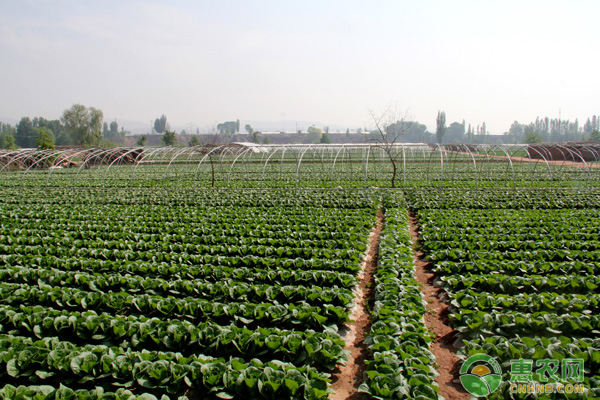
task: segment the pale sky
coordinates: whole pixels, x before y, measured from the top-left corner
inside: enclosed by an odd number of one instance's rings
[[[598,32],[599,0],[550,1],[457,1],[326,1],[250,1],[27,0],[0,0],[0,117],[41,116],[56,119],[75,102],[102,109],[106,119],[122,119],[148,122],[165,113],[171,124],[192,124],[202,127],[228,120],[311,120],[350,127],[373,126],[368,109],[380,113],[391,104],[434,129],[438,109],[446,112],[448,122],[465,120],[475,126],[485,121],[492,134],[506,132],[514,119],[525,124],[542,116],[575,120],[600,113],[598,94],[600,87],[600,36]]]

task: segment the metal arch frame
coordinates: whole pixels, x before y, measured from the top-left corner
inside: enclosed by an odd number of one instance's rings
[[[126,151],[111,162],[104,174],[102,180],[102,187],[105,188],[105,181],[109,171],[113,164],[118,163],[124,158],[131,153],[137,151],[140,147],[133,148],[121,147],[112,149],[113,151],[108,153],[104,155],[100,162],[100,166],[105,164],[105,160],[110,156],[114,154],[119,154],[119,152]]]
[[[528,154],[529,156],[529,149],[533,150],[542,157],[546,164],[550,177],[550,188],[553,188],[554,183],[554,179],[550,166],[548,159],[540,152],[535,149],[536,148],[531,148],[530,146],[526,146]],[[533,174],[535,174],[536,169],[539,162],[537,158],[534,164]]]
[[[367,185],[368,179],[368,172],[369,158],[371,150],[372,145],[369,145],[367,148],[366,157],[363,149],[363,162],[365,165],[365,170],[364,187],[366,188],[368,184]]]
[[[528,151],[527,153],[528,145],[526,144],[522,144],[520,145],[516,145],[510,153],[510,158],[511,160],[515,158],[517,158],[514,153],[517,153],[521,151],[523,151],[528,155],[525,157],[521,156],[520,158],[525,158],[530,159]],[[528,162],[519,162],[518,166],[519,165],[523,165]],[[517,171],[515,171],[516,175]],[[516,178],[515,176],[515,180],[516,182]]]
[[[476,189],[477,191],[479,188],[479,174],[477,168],[477,164],[475,158],[472,153],[468,146],[464,144],[461,144],[460,146],[465,149],[469,156],[470,156],[473,163],[475,173],[475,177]]]
[[[591,173],[590,168],[589,168],[587,163],[581,154],[562,145],[558,143],[554,144],[560,149],[561,148],[569,152],[573,159],[573,162],[575,162],[575,156],[579,157],[583,163],[586,170],[588,174],[588,183],[591,190],[592,185],[591,180]],[[560,168],[560,172],[561,172],[565,165],[567,160],[565,159],[562,164],[561,162]]]
[[[210,155],[214,152],[219,149],[223,148],[226,145],[218,145],[220,146],[216,146],[206,153],[199,162],[194,173],[194,179],[197,180],[198,175],[198,171],[200,168],[202,164],[207,157],[213,157]],[[212,163],[212,158],[211,159],[211,165]]]
[[[590,176],[592,171],[591,171],[594,167],[594,162],[597,167],[600,160],[600,145],[598,144],[587,144],[589,145],[585,146],[585,150],[589,151],[592,155],[594,159],[594,160],[589,163],[589,166]],[[597,174],[598,173],[594,173],[594,177],[596,178]],[[594,179],[595,182],[598,179]]]
[[[44,161],[51,158],[52,156],[61,154],[61,152],[53,149],[47,149],[45,150],[41,150],[38,152],[42,154],[42,156],[38,160],[33,163],[24,171],[23,172],[20,181],[20,186],[22,189],[23,185],[23,182],[25,178],[25,175],[32,169],[43,161]],[[55,167],[56,164],[51,165]],[[48,179],[45,181],[48,182]]]
[[[458,155],[461,155],[462,149],[462,144],[457,145],[459,146],[457,151],[453,150],[447,150],[449,145],[445,145],[439,146],[444,148],[447,152],[449,151],[450,155],[448,159],[448,163],[452,166],[452,172],[451,170],[452,175],[456,176],[456,167],[460,160]]]
[[[106,188],[105,184],[106,178],[112,166],[116,163],[121,161],[122,160],[128,155],[138,150],[140,148],[132,148],[122,154],[110,163],[107,168],[103,176],[102,181],[102,185],[101,183],[102,188]],[[104,161],[106,155],[105,156],[102,160],[100,166]],[[123,148],[116,148],[119,150],[126,150]]]
[[[287,147],[286,145],[279,147],[272,151],[265,161],[264,165],[263,166],[263,170],[261,176],[261,182],[260,186],[261,190],[263,188],[265,171],[271,157],[277,153],[277,151],[281,150]]]
[[[299,177],[299,173],[302,161],[304,157],[304,156],[308,151],[313,149],[313,145],[309,143],[309,145],[305,147],[301,153],[297,163],[296,174],[295,187],[298,188]]]
[[[225,156],[229,156],[229,155],[233,156],[246,150],[247,146],[234,146],[228,145],[225,147],[225,151],[220,155]],[[219,166],[222,174],[226,173],[225,172],[223,157],[219,157]],[[228,175],[228,182],[229,180],[229,173]]]
[[[333,186],[333,178],[336,164],[338,156],[339,156],[340,152],[344,151],[345,153],[346,149],[345,144],[342,144],[336,154],[332,164],[330,182],[330,188],[334,187]]]
[[[591,163],[596,162],[600,160],[600,146],[596,144],[588,144],[583,148],[593,154],[595,160]]]
[[[433,164],[432,159],[437,149],[438,151],[439,145],[437,144],[436,143],[434,148],[429,148],[429,157],[426,162],[427,164],[427,168],[425,173],[427,180],[427,182],[431,182],[430,177],[431,176],[430,167]]]
[[[431,175],[429,170],[429,166],[433,163],[432,162],[431,158],[436,151],[438,151],[440,155],[440,185],[437,187],[441,187],[443,182],[444,162],[444,156],[445,151],[440,144],[435,144],[435,148],[431,149],[429,158],[428,163],[426,175],[427,175],[429,182],[429,176]]]
[[[113,149],[93,149],[89,150],[89,149],[83,152],[83,153],[88,155],[87,159],[85,159],[85,157],[76,174],[73,183],[73,187],[76,187],[77,182],[79,178],[79,175],[84,167],[90,162],[88,161],[92,159],[92,156],[96,156],[103,153],[107,153]]]
[[[190,165],[191,164],[190,159],[192,159],[193,156],[197,154],[201,154],[198,150],[202,148],[204,146],[202,145],[196,145],[188,148],[188,154],[187,158],[185,162],[186,165]]]
[[[286,146],[285,146],[281,156],[279,172],[279,178],[282,179],[283,177],[283,166],[286,152],[287,152],[289,148]],[[293,155],[293,152],[292,153]]]
[[[237,161],[240,157],[244,156],[249,153],[253,153],[253,149],[249,147],[246,147],[244,151],[237,155],[231,165],[229,171],[227,179],[227,186],[229,189],[230,185],[230,180],[233,169]]]
[[[181,154],[188,152],[190,148],[184,148],[178,151],[175,149],[177,148],[171,148],[177,151],[172,152],[170,147],[169,149],[168,147],[169,151],[165,152],[165,154],[169,154],[169,153],[173,154],[163,174],[162,181],[162,186],[165,187],[165,183],[168,172],[174,160],[178,158]],[[175,173],[175,177],[177,177],[177,173],[176,169],[174,169]]]
[[[69,155],[67,159],[70,161],[79,156],[82,154],[84,154],[87,150],[83,149],[85,150],[82,150],[76,151],[70,154]],[[55,170],[54,169],[49,172],[46,182],[46,186],[48,186],[50,181],[50,179]],[[64,151],[66,152],[60,152],[63,154],[67,154],[68,152]]]
[[[508,160],[508,166],[510,167],[511,171],[512,179],[513,189],[516,189],[516,184],[515,173],[513,164],[511,156],[506,150],[504,147],[497,144],[495,144],[491,146],[490,150],[492,150],[496,148],[498,148],[503,151],[506,156]]]
[[[137,147],[136,150],[142,149],[144,152],[142,157],[136,164],[132,171],[131,177],[130,180],[130,188],[133,188],[135,178],[138,166],[145,162],[147,158],[150,158],[154,156],[154,154],[161,152],[162,148],[160,148],[152,149],[152,151],[148,152],[151,148],[145,147]]]
[[[0,173],[4,172],[5,169],[14,162],[21,159],[25,159],[25,158],[30,155],[34,152],[30,149],[18,149],[8,153],[7,155],[10,155],[11,153],[16,154],[0,169]]]
[[[470,161],[474,169],[475,189],[481,189],[482,171],[495,160],[506,157],[506,166],[499,165],[491,170],[488,178],[494,180],[504,171],[507,180],[512,177],[512,189],[518,188],[517,176],[523,171],[523,183],[538,180],[536,174],[545,170],[540,168],[542,159],[546,164],[546,170],[550,179],[550,188],[557,188],[557,172],[566,170],[570,161],[578,163],[577,167],[588,179],[572,171],[575,180],[580,182],[582,188],[596,186],[600,176],[592,170],[600,160],[600,147],[592,144],[571,147],[563,142],[542,147],[536,146],[485,145],[477,146],[457,145],[457,153],[437,144],[427,147],[423,145],[397,144],[394,148],[395,152],[402,152],[403,188],[410,184],[411,174],[410,160],[422,157],[429,165],[417,169],[420,181],[431,186],[444,186],[445,182],[453,178],[448,174],[459,169],[459,165],[453,161]],[[370,169],[375,160],[383,163],[376,165],[374,171],[390,169],[384,158],[377,160],[377,155],[383,156],[382,150],[373,144],[307,145],[261,146],[261,155],[254,157],[252,147],[242,145],[217,145],[201,157],[194,170],[194,181],[200,180],[199,172],[206,164],[207,158],[218,158],[219,184],[229,188],[235,186],[232,181],[235,171],[251,168],[243,161],[251,159],[259,163],[250,169],[260,174],[260,185],[255,181],[253,187],[265,187],[268,173],[292,174],[285,184],[301,188],[300,172],[305,166],[310,154],[314,153],[315,166],[321,165],[321,184],[325,187],[333,187],[337,179],[343,181],[343,177],[336,178],[336,169],[341,167],[342,174],[347,174],[354,187],[367,186],[372,176]],[[151,179],[157,172],[158,184],[167,185],[166,180],[175,168],[177,177],[184,167],[186,183],[189,175],[188,165],[199,158],[198,151],[199,146],[188,148],[127,148],[75,150],[44,150],[24,149],[2,152],[2,161],[0,172],[11,170],[14,165],[19,166],[15,180],[6,184],[23,188],[30,181],[38,185],[50,186],[52,177],[57,175],[52,167],[45,175],[31,172],[41,166],[45,167],[67,163],[75,167],[63,177],[73,179],[72,186],[93,185],[107,187],[115,165],[120,165],[135,152],[145,149],[133,163],[127,163],[127,170],[120,171],[115,185],[121,186],[121,171],[126,176],[131,169],[130,186],[134,186],[141,164],[147,164],[149,160],[158,160],[163,168],[149,168],[146,172]],[[90,181],[82,182],[85,169],[93,165],[108,165],[104,172],[89,172]],[[522,168],[517,168],[515,154],[522,150],[528,154],[523,156],[530,158]],[[431,169],[439,162],[440,185],[433,185],[437,171]],[[364,174],[362,178],[353,179],[355,172]],[[440,151],[440,158],[436,161],[436,151]],[[78,165],[82,156],[87,159]],[[278,160],[279,168],[274,164],[273,160]],[[353,162],[358,162],[360,157],[361,162],[355,167]],[[427,176],[420,176],[423,170]],[[288,172],[287,164],[291,164]],[[507,181],[505,187],[510,187]]]

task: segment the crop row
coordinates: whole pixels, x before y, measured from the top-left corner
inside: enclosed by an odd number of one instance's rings
[[[37,382],[62,382],[66,384],[92,382],[100,387],[104,383],[114,387],[134,388],[137,384],[143,388],[175,394],[187,389],[198,390],[207,393],[221,393],[221,398],[231,398],[236,395],[245,398],[285,396],[289,398],[322,399],[328,395],[327,376],[308,366],[297,367],[287,363],[272,361],[265,363],[255,359],[248,362],[234,358],[228,360],[203,356],[185,357],[179,353],[165,352],[138,352],[115,347],[96,345],[77,346],[69,342],[62,342],[55,339],[32,341],[25,337],[0,336],[0,379],[36,377]]]
[[[13,335],[27,335],[32,331],[37,338],[54,337],[82,345],[95,343],[111,347],[116,346],[138,350],[172,351],[180,352],[185,355],[200,354],[216,357],[238,357],[246,359],[257,358],[263,360],[278,359],[298,365],[306,363],[330,369],[347,358],[343,350],[344,343],[336,332],[331,331],[317,332],[311,330],[301,331],[293,331],[261,327],[253,330],[233,325],[221,326],[214,323],[204,323],[194,324],[186,321],[116,315],[98,314],[94,311],[78,312],[59,310],[38,306],[14,308],[0,305],[0,332]]]
[[[167,206],[166,209],[181,209],[185,207],[197,207],[199,203],[206,207],[220,207],[222,211],[228,208],[234,210],[247,207],[257,210],[263,209],[277,212],[289,208],[296,208],[341,209],[347,210],[360,209],[371,209],[377,206],[380,196],[376,190],[364,190],[359,192],[352,190],[243,190],[238,191],[218,189],[212,190],[202,190],[178,188],[178,190],[151,190],[128,188],[112,188],[108,185],[103,188],[47,188],[43,190],[36,188],[3,188],[2,204],[31,204],[35,205],[54,204],[71,204],[75,210],[78,205],[84,207],[92,205],[110,205],[114,206],[131,205],[137,207],[141,204]]]
[[[550,311],[558,313],[585,312],[597,314],[600,309],[600,294],[575,294],[551,292],[533,293],[524,293],[520,290],[518,294],[490,293],[484,290],[482,291],[469,289],[453,291],[449,294],[451,298],[451,304],[456,308],[454,309],[476,307],[478,310],[490,312],[508,310],[523,312],[529,312]]]
[[[74,390],[62,384],[57,386],[47,385],[31,385],[27,386],[23,385],[17,386],[7,384],[0,389],[0,399],[5,400],[30,400],[34,399],[55,400],[169,400],[168,396],[164,395],[159,398],[149,393],[135,394],[131,391],[123,388],[117,389],[114,392],[106,391],[100,386],[90,390],[84,389],[80,389]],[[187,400],[187,397],[180,397],[180,400]]]
[[[372,360],[368,362],[367,381],[361,385],[360,390],[371,395],[375,399],[407,399],[411,398],[430,399],[438,399],[439,388],[434,380],[437,374],[434,368],[435,358],[429,349],[432,338],[424,323],[425,303],[414,276],[415,270],[406,210],[402,208],[386,209],[386,223],[380,238],[380,248],[378,268],[375,274],[375,302],[372,312],[372,323],[369,335],[366,340],[372,353]]]
[[[337,288],[323,288],[307,287],[303,285],[290,285],[282,286],[266,284],[254,284],[230,280],[215,282],[204,282],[200,280],[171,280],[114,274],[101,275],[78,272],[66,272],[54,269],[45,269],[25,267],[12,267],[8,269],[0,269],[0,279],[8,288],[10,283],[19,284],[13,288],[19,288],[23,285],[46,285],[54,287],[73,288],[103,292],[145,293],[155,295],[179,298],[192,296],[219,301],[239,301],[285,303],[304,302],[313,305],[331,304],[336,306],[345,307],[353,300],[353,294],[349,289]]]
[[[289,266],[274,262],[270,268],[230,267],[210,264],[194,265],[193,261],[186,263],[172,263],[160,262],[156,263],[139,261],[109,260],[71,258],[59,258],[54,256],[14,255],[1,255],[0,260],[6,268],[22,266],[26,265],[33,268],[52,268],[64,271],[84,272],[98,274],[105,274],[112,273],[138,275],[150,278],[168,278],[172,280],[199,279],[207,281],[218,281],[227,279],[241,281],[251,281],[255,283],[266,283],[284,285],[293,283],[325,287],[337,286],[347,288],[353,287],[357,281],[354,275],[347,273],[334,271],[341,268],[328,268],[329,263],[321,263],[321,267],[326,269],[302,270],[303,267],[312,265],[311,260],[296,259],[291,261]]]
[[[296,304],[259,303],[207,300],[195,297],[175,298],[144,294],[134,295],[122,292],[116,293],[109,293],[82,291],[77,289],[45,286],[37,287],[3,284],[0,287],[0,299],[2,303],[17,306],[21,304],[63,308],[73,311],[86,311],[90,309],[100,312],[131,314],[140,314],[148,317],[171,318],[178,318],[195,323],[202,321],[212,321],[219,324],[226,324],[234,322],[245,325],[253,324],[270,326],[275,323],[279,326],[294,328],[312,328],[319,329],[330,324],[341,324],[349,318],[346,308],[326,304],[319,306],[312,306],[303,302]]]
[[[581,294],[594,293],[600,293],[600,276],[556,275],[539,275],[515,276],[495,273],[485,274],[473,274],[465,273],[464,276],[445,276],[441,278],[443,285],[451,291],[455,291],[470,288],[479,292],[485,292],[509,294],[528,293],[537,293],[545,291],[552,292]]]
[[[27,229],[13,230],[9,233],[9,229],[4,228],[3,231],[9,234],[0,234],[0,241],[4,243],[30,245],[76,245],[80,243],[94,242],[107,248],[128,248],[132,246],[141,246],[142,250],[158,246],[163,243],[185,245],[190,244],[199,246],[206,245],[268,246],[276,247],[349,249],[357,247],[356,239],[351,240],[348,233],[342,240],[305,239],[300,239],[291,235],[284,238],[274,238],[268,236],[270,231],[264,231],[264,237],[222,235],[218,236],[212,235],[193,236],[188,234],[170,234],[166,233],[141,234],[108,232],[99,230],[94,232],[89,231],[75,230],[69,232],[54,228],[49,230],[41,229]]]
[[[568,275],[600,275],[600,263],[588,261],[565,261],[561,262],[539,261],[534,262],[506,260],[492,261],[447,261],[437,262],[434,269],[443,275],[451,275],[459,273],[473,273],[488,274],[494,272],[513,275],[512,276],[555,274]]]
[[[409,189],[404,191],[406,198],[407,206],[414,211],[433,209],[456,210],[479,210],[508,209],[522,210],[555,209],[563,209],[596,210],[600,208],[600,192],[596,189],[574,191],[568,190],[511,190],[501,186],[495,190],[477,190],[461,189],[456,186],[447,190]]]

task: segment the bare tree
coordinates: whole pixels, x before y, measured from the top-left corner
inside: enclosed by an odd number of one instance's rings
[[[405,133],[410,129],[411,123],[409,119],[407,111],[399,112],[396,107],[389,106],[384,112],[378,115],[372,110],[368,110],[372,120],[375,125],[375,130],[372,134],[370,140],[375,143],[378,148],[382,149],[387,158],[391,164],[392,168],[391,187],[396,188],[395,182],[398,170],[398,162],[402,154],[397,144]]]

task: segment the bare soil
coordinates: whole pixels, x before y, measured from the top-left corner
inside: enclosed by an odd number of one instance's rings
[[[427,311],[424,317],[426,324],[434,334],[434,341],[431,346],[431,350],[435,356],[439,365],[438,370],[440,375],[435,379],[440,388],[440,395],[447,400],[471,400],[471,395],[466,392],[459,381],[459,361],[454,344],[457,338],[456,333],[449,325],[449,314],[448,305],[444,300],[445,291],[433,285],[435,277],[431,267],[431,263],[427,261],[422,251],[415,251],[414,257],[416,269],[416,281],[422,285],[422,291],[425,297]],[[409,212],[410,222],[410,231],[413,245],[417,245],[419,237],[418,224],[415,214]]]
[[[370,356],[368,346],[363,342],[370,328],[370,303],[374,297],[374,274],[378,265],[380,235],[384,224],[384,216],[383,211],[379,210],[377,216],[377,222],[370,235],[367,253],[359,276],[359,282],[355,290],[355,306],[350,316],[351,322],[346,324],[345,329],[346,333],[344,337],[346,344],[345,348],[350,354],[346,363],[337,367],[332,376],[332,387],[335,392],[330,398],[334,400],[360,400],[364,399],[364,394],[358,392],[358,387],[363,383],[366,369],[365,359]]]

